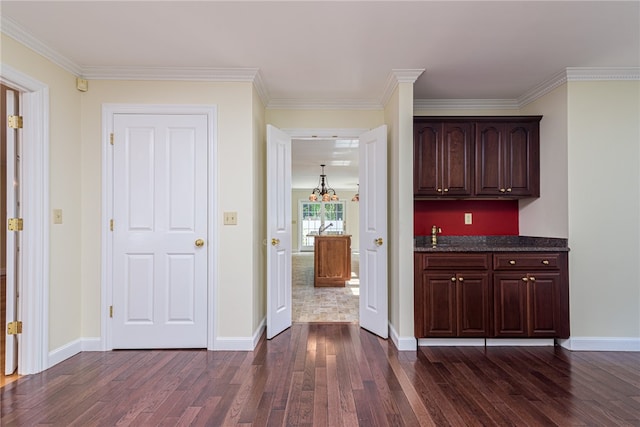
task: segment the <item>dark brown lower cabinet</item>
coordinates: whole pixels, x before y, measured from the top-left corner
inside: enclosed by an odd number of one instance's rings
[[[417,253],[416,257],[415,320],[416,337],[485,337],[489,332],[489,301],[490,303],[488,264],[487,255],[435,254],[426,259]],[[430,263],[431,269],[423,268]]]
[[[494,337],[568,338],[569,332],[567,253],[511,253],[494,254],[494,266],[493,285]]]
[[[415,293],[414,306],[416,338],[448,337],[545,338],[569,338],[568,266],[566,253],[417,253],[415,255]]]

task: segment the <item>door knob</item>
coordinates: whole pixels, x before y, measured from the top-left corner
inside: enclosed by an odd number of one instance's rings
[[[377,246],[381,246],[383,244],[383,240],[382,238],[378,238],[374,240],[374,241]]]
[[[276,246],[279,245],[280,241],[280,240],[276,238],[272,238],[271,242],[272,246]]]
[[[203,239],[198,239],[195,241],[195,245],[196,247],[200,247],[204,246],[204,242],[205,243]]]

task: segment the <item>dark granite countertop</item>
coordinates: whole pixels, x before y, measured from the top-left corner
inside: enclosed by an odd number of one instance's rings
[[[427,236],[415,236],[414,241],[414,251],[419,252],[556,252],[569,251],[568,244],[568,239],[560,238],[533,237],[523,236],[438,236],[437,244],[434,248],[431,244],[431,235]]]

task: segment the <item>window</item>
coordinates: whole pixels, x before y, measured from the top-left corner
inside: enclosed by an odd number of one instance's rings
[[[299,203],[299,245],[300,251],[313,251],[314,243],[314,235],[318,235],[321,227],[327,227],[325,231],[328,234],[344,234],[346,231],[346,205],[344,201],[326,202],[314,202],[301,200]]]

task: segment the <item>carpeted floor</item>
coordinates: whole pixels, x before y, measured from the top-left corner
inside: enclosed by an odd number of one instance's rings
[[[359,318],[359,256],[356,252],[352,254],[352,279],[342,288],[323,287],[317,288],[313,286],[314,266],[313,252],[292,253],[292,299],[293,303],[292,312],[292,322],[358,322]]]

